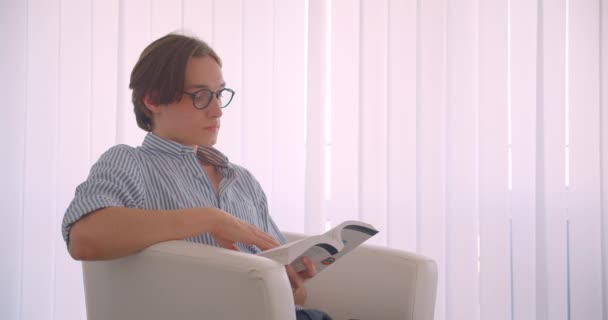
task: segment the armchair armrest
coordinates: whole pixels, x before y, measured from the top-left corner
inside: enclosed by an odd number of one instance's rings
[[[83,262],[83,269],[88,320],[177,319],[295,319],[295,309],[290,285],[283,266],[269,259],[253,255],[185,241],[170,241],[154,245],[134,255],[118,259],[106,261]]]
[[[83,262],[83,270],[88,320],[159,319],[214,319],[295,320],[294,304],[290,285],[283,266],[272,260],[258,256],[185,241],[169,241],[152,246],[134,255],[114,260]],[[328,312],[335,320],[356,319],[382,319],[433,320],[437,280],[437,268],[434,261],[412,253],[372,246],[363,245],[342,258],[307,283],[308,295],[307,307],[319,309]],[[286,232],[287,239],[293,240],[303,236]]]
[[[437,282],[437,266],[433,260],[419,255],[398,250],[369,245],[362,245],[337,261],[307,283],[308,298],[305,307],[320,309],[325,311],[337,320],[348,319],[390,319],[413,320],[432,320],[434,316]],[[285,233],[290,242],[304,236],[293,233]]]

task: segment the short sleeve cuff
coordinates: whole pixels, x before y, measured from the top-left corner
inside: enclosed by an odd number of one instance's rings
[[[73,224],[84,216],[99,209],[110,207],[124,206],[119,201],[103,195],[90,195],[86,196],[81,196],[74,199],[67,210],[62,223],[62,234],[66,244],[69,244],[69,234]]]

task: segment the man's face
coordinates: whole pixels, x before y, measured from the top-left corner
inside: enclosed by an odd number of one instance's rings
[[[179,101],[159,106],[158,111],[154,113],[154,128],[153,132],[161,137],[189,146],[195,145],[210,146],[216,144],[222,113],[220,102],[214,96],[206,107],[201,110],[195,108],[191,96],[183,95]],[[201,89],[207,89],[215,93],[225,86],[220,66],[213,58],[206,56],[204,57],[191,57],[187,63],[186,67],[184,87],[184,92],[195,92]]]

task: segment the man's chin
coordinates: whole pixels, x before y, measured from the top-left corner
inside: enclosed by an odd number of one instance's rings
[[[217,140],[218,139],[208,139],[204,141],[201,141],[201,146],[210,147],[214,146],[216,144]]]

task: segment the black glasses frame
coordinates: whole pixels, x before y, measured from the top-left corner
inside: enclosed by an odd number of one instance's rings
[[[191,97],[194,108],[201,110],[205,109],[211,102],[214,96],[220,103],[220,107],[223,108],[227,107],[233,99],[235,94],[235,91],[229,88],[223,88],[215,92],[204,88],[201,89],[194,92],[187,92],[185,91],[182,93]],[[207,92],[209,98],[204,106],[200,107],[196,105],[196,96],[201,92]],[[230,98],[224,105],[221,99],[222,95],[226,91],[231,93]]]

